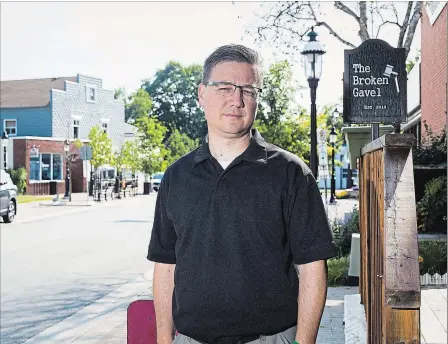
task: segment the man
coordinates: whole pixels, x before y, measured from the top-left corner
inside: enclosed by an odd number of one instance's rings
[[[287,343],[314,344],[326,299],[326,259],[335,255],[335,249],[319,190],[309,168],[296,156],[266,142],[252,126],[255,118],[262,80],[260,62],[256,52],[238,44],[219,47],[205,62],[202,81],[198,90],[199,103],[203,107],[208,127],[208,135],[201,146],[178,160],[167,169],[158,194],[153,228],[147,258],[155,263],[153,289],[156,314],[158,344],[170,344],[177,330],[176,344],[206,344]]]

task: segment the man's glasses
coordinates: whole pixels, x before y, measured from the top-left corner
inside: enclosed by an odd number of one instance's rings
[[[244,98],[251,100],[257,100],[259,93],[261,93],[262,89],[249,85],[245,85],[241,86],[228,82],[215,82],[209,81],[211,82],[206,83],[206,86],[212,86],[216,87],[216,93],[223,97],[228,97],[232,96],[235,92],[237,88],[240,88],[242,94]]]

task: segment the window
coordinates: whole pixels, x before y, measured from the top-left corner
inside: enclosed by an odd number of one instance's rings
[[[102,123],[102,128],[105,134],[106,133],[107,133],[108,124],[106,123]]]
[[[52,157],[52,170],[53,180],[62,180],[62,173],[63,167],[62,156],[58,154],[53,154]]]
[[[96,89],[97,91],[96,86],[92,85],[86,85],[86,98],[87,102],[95,103],[96,102],[97,94]]]
[[[15,120],[4,120],[4,130],[7,132],[8,136],[13,136],[17,135],[17,121]]]
[[[4,163],[3,169],[6,170],[7,168],[7,147],[3,147],[3,165]]]
[[[79,120],[74,120],[73,123],[73,136],[75,139],[79,138]]]
[[[58,180],[62,180],[63,163],[61,154],[43,153],[38,156],[34,156],[30,157],[30,180],[35,180],[39,181],[41,180],[45,181]]]

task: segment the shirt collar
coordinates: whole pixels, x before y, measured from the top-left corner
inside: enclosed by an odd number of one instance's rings
[[[256,163],[267,164],[267,155],[266,142],[257,129],[253,128],[251,129],[252,137],[250,143],[248,147],[237,159],[245,160],[246,161]],[[210,159],[212,156],[209,149],[208,138],[208,133],[204,138],[202,144],[198,149],[195,156],[193,162],[195,166],[205,160]]]

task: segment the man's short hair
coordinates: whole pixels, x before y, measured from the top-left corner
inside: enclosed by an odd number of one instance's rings
[[[263,82],[262,78],[261,61],[258,53],[254,50],[250,48],[241,45],[233,44],[225,45],[218,48],[206,59],[203,68],[203,72],[202,83],[206,83],[209,81],[213,68],[218,64],[225,62],[236,62],[247,63],[253,66],[256,74],[256,83],[261,87]]]

